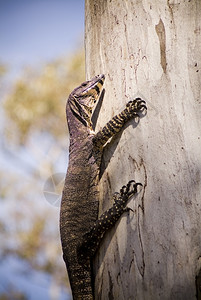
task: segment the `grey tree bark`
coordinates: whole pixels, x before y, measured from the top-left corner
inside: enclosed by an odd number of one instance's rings
[[[200,96],[201,70],[201,0],[171,0],[164,1],[153,0],[86,0],[86,32],[85,36],[86,54],[86,78],[102,73],[106,74],[105,93],[98,120],[97,129],[101,127],[110,119],[124,108],[126,103],[138,95],[147,101],[148,111],[147,116],[141,119],[138,125],[132,120],[121,134],[116,137],[104,152],[104,161],[105,169],[100,181],[101,195],[100,213],[111,206],[111,195],[132,178],[143,183],[143,188],[135,199],[131,199],[129,206],[135,211],[124,214],[115,228],[108,232],[100,247],[95,259],[95,287],[96,299],[147,299],[164,299],[188,300],[199,298],[199,290],[196,294],[196,279],[201,267],[201,100]]]

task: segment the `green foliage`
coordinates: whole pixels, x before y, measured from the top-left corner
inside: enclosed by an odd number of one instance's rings
[[[59,222],[59,210],[47,203],[41,194],[39,181],[30,177],[29,180],[23,176],[16,178],[16,176],[9,173],[0,173],[0,189],[12,186],[12,189],[7,190],[7,209],[4,213],[9,214],[9,219],[1,216],[0,225],[0,230],[2,246],[0,250],[0,256],[2,261],[8,256],[13,256],[27,263],[32,269],[43,272],[52,276],[52,280],[57,283],[59,287],[65,287],[67,282],[66,270],[62,258],[62,254],[60,245]],[[16,292],[14,285],[13,286],[13,293]],[[12,192],[14,188],[15,193]],[[2,295],[0,293],[0,300]]]
[[[0,61],[0,77],[4,75],[6,73],[7,69],[6,65],[1,63]]]
[[[24,73],[21,78],[16,81],[12,92],[6,99],[4,105],[5,110],[10,122],[9,126],[7,126],[6,133],[9,138],[14,138],[16,143],[25,144],[29,136],[33,131],[40,132],[48,132],[58,139],[63,137],[66,132],[65,102],[68,95],[80,82],[84,81],[84,55],[82,51],[76,53],[71,57],[59,59],[44,66],[38,71],[28,68],[24,70]]]
[[[28,300],[28,298],[22,293],[18,291],[14,288],[13,290],[12,287],[9,287],[9,289],[6,293],[2,293],[0,296],[0,300],[8,300],[12,299],[13,300]]]

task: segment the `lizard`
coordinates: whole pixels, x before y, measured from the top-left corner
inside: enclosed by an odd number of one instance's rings
[[[84,82],[70,93],[66,106],[66,114],[70,137],[69,156],[69,162],[62,195],[60,214],[60,234],[63,253],[63,257],[67,270],[74,300],[90,300],[94,299],[93,283],[92,276],[92,259],[97,249],[100,242],[107,230],[113,226],[124,212],[130,210],[126,205],[128,200],[132,195],[136,194],[138,185],[143,185],[132,180],[126,185],[121,188],[120,192],[113,195],[113,206],[98,218],[99,206],[99,188],[98,190],[101,160],[104,146],[116,133],[120,131],[126,122],[137,115],[147,109],[145,101],[140,98],[137,98],[128,102],[124,110],[119,114],[115,116],[100,130],[96,134],[93,129],[92,118],[92,112],[98,99],[99,99],[104,84],[105,76],[102,74],[96,76],[90,80]]]

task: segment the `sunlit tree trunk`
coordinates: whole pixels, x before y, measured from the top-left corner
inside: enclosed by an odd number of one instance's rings
[[[126,103],[137,96],[141,97],[147,101],[148,115],[141,119],[138,125],[132,120],[122,133],[118,135],[106,149],[103,157],[105,170],[100,182],[101,194],[100,213],[111,206],[111,195],[131,179],[142,182],[143,188],[135,199],[131,199],[129,206],[135,211],[124,214],[116,227],[106,234],[95,259],[95,287],[96,299],[154,299],[176,299],[187,300],[196,299],[196,278],[201,267],[201,129],[200,67],[201,63],[201,1],[171,0],[167,1],[149,0],[140,1],[104,0],[86,0],[86,74],[88,79],[100,73],[106,74],[105,93],[97,124],[97,130],[101,127],[113,116],[124,108]]]

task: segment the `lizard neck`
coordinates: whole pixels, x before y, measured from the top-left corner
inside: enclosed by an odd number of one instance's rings
[[[71,147],[76,144],[76,145],[80,144],[83,140],[87,139],[91,132],[90,128],[82,123],[73,113],[68,103],[67,104],[66,109],[67,121],[69,130],[70,138],[70,143]]]

